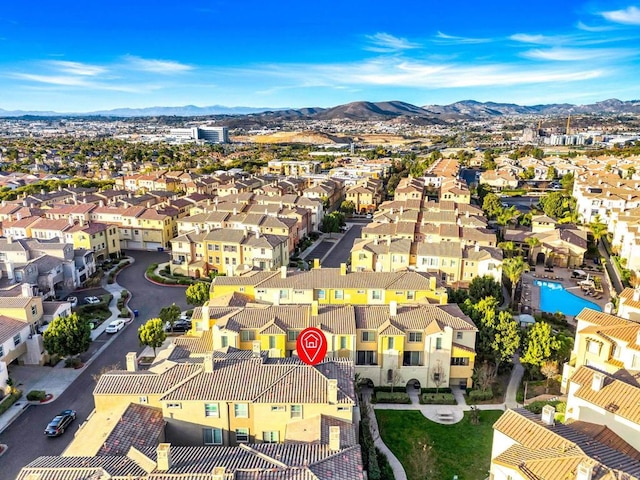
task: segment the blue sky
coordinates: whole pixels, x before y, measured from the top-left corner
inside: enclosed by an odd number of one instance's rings
[[[443,104],[465,99],[530,104],[558,102],[587,103],[614,97],[626,100],[640,98],[640,3],[610,1],[539,0],[535,2],[460,0],[456,1],[410,0],[391,2],[351,0],[317,2],[282,0],[269,2],[248,0],[126,0],[104,2],[67,0],[34,0],[27,2],[5,2],[0,10],[0,109],[19,109],[79,112],[122,107],[179,106],[189,104],[264,107],[332,106],[358,100],[401,100],[418,105]]]

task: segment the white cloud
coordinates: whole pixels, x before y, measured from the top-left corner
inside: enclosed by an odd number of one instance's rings
[[[640,25],[640,9],[634,6],[629,6],[628,8],[619,10],[607,11],[601,12],[601,15],[606,19],[612,22],[617,23],[631,25]]]
[[[587,25],[581,21],[579,21],[576,26],[579,30],[590,32],[601,32],[610,31],[615,29],[615,27],[611,26],[593,26]]]
[[[125,57],[126,66],[132,69],[148,72],[163,74],[170,74],[181,73],[193,70],[192,66],[170,60],[150,59],[146,59],[130,55]]]
[[[101,74],[107,71],[105,67],[94,65],[86,64],[79,62],[51,60],[47,62],[48,65],[58,70],[72,75],[89,76],[93,76]]]
[[[512,40],[523,43],[535,44],[539,44],[544,45],[556,43],[558,41],[558,37],[546,36],[538,34],[537,35],[525,34],[515,34],[508,37]]]
[[[491,39],[485,38],[476,38],[464,37],[449,35],[439,31],[436,35],[437,43],[464,44],[474,44],[491,42]]]
[[[85,78],[76,76],[54,75],[28,74],[29,73],[14,73],[7,75],[12,78],[25,80],[35,82],[63,86],[88,86],[89,84]]]
[[[520,56],[536,60],[563,61],[579,61],[601,59],[613,59],[637,55],[637,52],[629,49],[617,49],[613,48],[605,49],[591,49],[569,48],[554,47],[549,49],[534,49],[523,52]]]
[[[384,32],[380,32],[373,35],[367,35],[366,38],[372,44],[365,47],[365,50],[382,53],[391,53],[411,49],[420,48],[420,44],[412,42],[404,38],[400,38]]]

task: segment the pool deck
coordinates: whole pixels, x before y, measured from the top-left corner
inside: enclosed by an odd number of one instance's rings
[[[559,283],[563,285],[564,289],[579,297],[599,305],[603,311],[605,306],[610,300],[610,291],[609,280],[605,272],[585,270],[592,276],[597,276],[601,277],[603,291],[599,299],[593,296],[584,296],[581,290],[577,284],[578,280],[571,277],[574,268],[568,268],[554,267],[553,272],[546,272],[542,264],[531,268],[530,272],[523,274],[522,279],[522,289],[521,302],[523,313],[529,313],[534,314],[540,312],[540,287],[535,285],[535,281],[539,280]],[[573,317],[567,316],[567,319],[572,323]]]

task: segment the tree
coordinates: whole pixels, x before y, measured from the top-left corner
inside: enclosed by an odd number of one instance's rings
[[[557,178],[557,171],[555,167],[549,167],[547,171],[546,179],[549,180],[553,180]]]
[[[356,207],[353,201],[349,200],[346,200],[342,202],[340,207],[340,211],[347,215],[350,215],[354,213]]]
[[[51,355],[56,355],[64,357],[76,355],[87,351],[91,343],[91,327],[88,321],[81,318],[75,313],[73,313],[67,317],[58,317],[53,320],[43,335],[44,347]]]
[[[162,308],[159,313],[159,317],[163,322],[164,325],[169,324],[172,332],[173,332],[173,328],[174,324],[180,316],[181,312],[180,308],[174,303],[170,306]]]
[[[529,247],[529,249],[528,258],[531,259],[533,255],[535,248],[540,245],[540,240],[536,237],[532,236],[525,238],[525,242]]]
[[[557,351],[560,347],[559,343],[552,332],[551,326],[545,322],[536,322],[528,331],[526,336],[524,352],[520,362],[526,364],[531,367],[539,369],[545,361],[551,358],[555,351]]]
[[[469,286],[468,293],[469,298],[475,303],[486,297],[492,297],[495,299],[502,300],[502,287],[491,275],[480,276],[474,277]]]
[[[496,194],[492,193],[488,193],[484,198],[482,204],[482,208],[486,215],[490,218],[495,218],[500,215],[503,209],[501,204],[500,199]]]
[[[521,339],[520,336],[520,329],[510,312],[504,311],[498,313],[497,321],[494,330],[493,341],[491,345],[494,354],[496,373],[497,374],[502,363],[506,362],[510,362],[513,356],[520,346]]]
[[[187,303],[191,305],[200,306],[204,304],[209,298],[209,284],[204,282],[195,282],[187,288],[185,294]]]
[[[563,193],[559,192],[550,192],[545,195],[540,199],[540,203],[542,207],[545,214],[550,217],[557,218],[562,217],[565,211],[565,199]]]
[[[509,258],[514,256],[515,253],[519,253],[520,248],[516,246],[514,242],[512,241],[504,241],[506,242],[502,242],[498,243],[498,247],[502,249],[505,256]]]
[[[502,267],[503,275],[507,277],[511,284],[511,300],[514,301],[516,287],[523,273],[527,272],[529,268],[528,264],[524,262],[523,258],[520,256],[504,259]]]
[[[594,238],[594,241],[597,247],[600,240],[607,232],[607,225],[601,221],[600,215],[596,215],[593,221],[589,224],[589,228]]]
[[[145,324],[141,325],[138,330],[138,338],[141,345],[145,345],[153,348],[154,356],[156,355],[156,348],[160,347],[166,339],[166,333],[164,329],[164,322],[159,318],[153,318],[148,320]]]
[[[494,382],[496,378],[496,371],[485,359],[485,361],[477,365],[474,372],[474,383],[481,391],[485,392],[489,390]]]
[[[442,365],[442,361],[438,360],[433,368],[432,367],[431,378],[432,382],[436,385],[436,393],[438,393],[440,386],[444,384],[447,380],[446,376],[446,372]]]
[[[502,210],[502,211],[498,216],[496,220],[499,225],[504,226],[508,225],[513,220],[520,216],[521,212],[513,205],[508,208]]]
[[[573,191],[574,181],[574,177],[573,173],[568,173],[561,177],[560,181],[561,185],[564,190],[569,192]]]
[[[387,383],[389,383],[391,388],[390,387],[392,393],[394,388],[394,387],[403,381],[401,374],[399,369],[389,369],[387,373]]]
[[[339,232],[341,227],[344,223],[344,216],[342,213],[334,211],[334,212],[324,216],[321,230],[326,233],[332,233]]]
[[[634,166],[630,166],[627,170],[626,177],[626,179],[632,179],[636,172],[636,168]]]
[[[540,371],[547,379],[545,387],[545,393],[548,393],[550,380],[558,374],[558,366],[555,361],[547,360],[542,365]]]

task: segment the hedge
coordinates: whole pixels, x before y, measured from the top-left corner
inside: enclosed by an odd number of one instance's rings
[[[437,389],[435,388],[421,388],[421,392],[422,394],[429,393],[452,393],[452,392],[451,388],[447,387]]]
[[[541,414],[543,407],[547,405],[551,405],[556,408],[556,412],[561,413],[565,412],[566,408],[566,403],[559,401],[534,401],[524,407],[526,409],[535,414]]]
[[[375,397],[376,403],[382,403],[405,404],[410,404],[411,401],[407,393],[400,392],[376,392]]]
[[[30,401],[42,401],[46,399],[46,392],[43,390],[33,390],[27,393],[27,400]]]
[[[388,392],[392,393],[399,392],[405,392],[406,388],[404,385],[400,385],[402,386],[394,386],[392,391],[392,387],[388,386],[375,386],[373,389],[374,393],[381,392]]]
[[[437,393],[439,394],[431,393],[425,393],[420,396],[420,404],[431,404],[454,405],[457,403],[453,394],[449,393]]]
[[[7,411],[14,403],[20,399],[22,395],[22,391],[18,390],[16,392],[11,394],[7,396],[2,400],[0,402],[0,415]]]
[[[489,400],[493,398],[493,392],[491,388],[490,387],[487,391],[477,390],[472,390],[468,395],[470,401],[473,402],[478,401]]]

